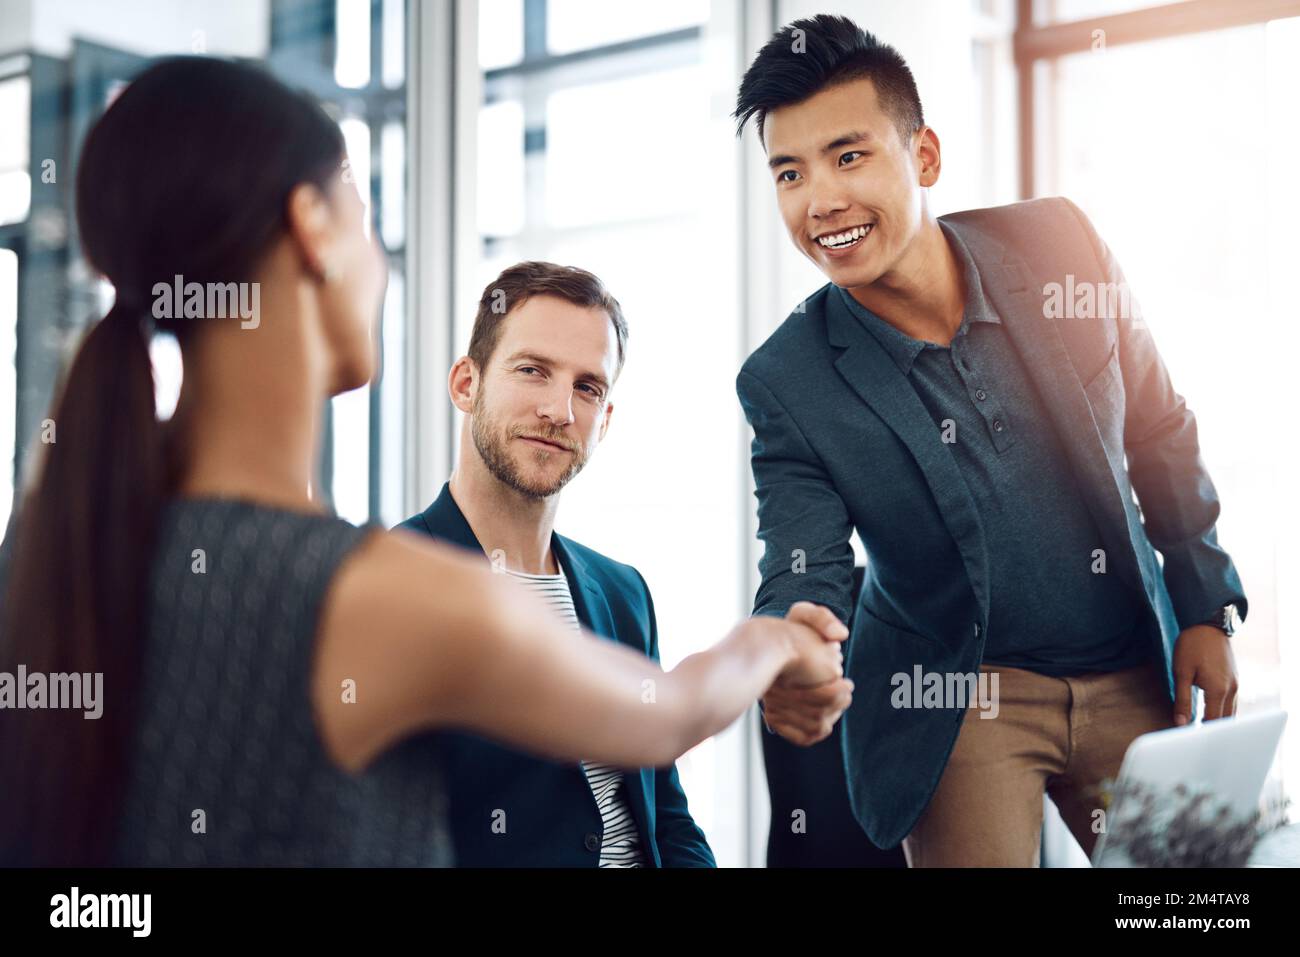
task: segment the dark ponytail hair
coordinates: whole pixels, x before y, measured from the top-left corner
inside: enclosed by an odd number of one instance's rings
[[[259,68],[206,58],[184,57],[160,61],[139,74],[90,130],[80,157],[76,186],[77,218],[85,257],[116,289],[115,305],[85,336],[54,404],[52,437],[32,485],[18,505],[10,570],[0,613],[0,672],[103,673],[101,718],[87,721],[82,711],[0,710],[0,864],[99,865],[111,863],[121,805],[131,766],[135,712],[149,627],[149,583],[159,510],[175,479],[156,414],[148,341],[153,326],[175,334],[185,352],[186,320],[151,315],[155,282],[247,282],[269,248],[284,231],[287,196],[297,184],[310,181],[327,193],[345,155],[339,128],[313,100],[286,87]]]

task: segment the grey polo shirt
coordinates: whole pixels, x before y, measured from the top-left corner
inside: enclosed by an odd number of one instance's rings
[[[1098,529],[1080,494],[1078,481],[1040,398],[997,313],[985,298],[978,272],[968,250],[952,230],[940,223],[963,271],[967,292],[962,324],[948,347],[913,339],[860,305],[847,290],[837,287],[837,293],[893,359],[931,415],[976,504],[986,536],[990,568],[990,610],[984,661],[1054,676],[1117,670],[1145,662],[1155,649],[1143,632],[1140,597],[1112,570],[1100,574],[1093,550],[1104,548]]]

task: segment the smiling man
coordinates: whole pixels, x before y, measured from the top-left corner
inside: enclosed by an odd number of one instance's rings
[[[1194,686],[1204,692],[1206,719],[1234,714],[1237,683],[1229,635],[1247,604],[1236,569],[1215,538],[1219,501],[1199,453],[1196,426],[1129,297],[1121,269],[1083,214],[1066,199],[1048,199],[934,217],[927,198],[941,171],[939,136],[925,121],[913,76],[899,53],[844,18],[821,16],[782,28],[761,50],[743,79],[735,113],[741,128],[755,119],[783,221],[794,246],[828,278],[745,363],[736,381],[740,400],[753,430],[752,461],[764,554],[754,613],[780,615],[799,599],[824,604],[854,624],[845,676],[858,687],[841,736],[852,810],[869,837],[883,849],[902,845],[911,866],[1035,866],[1046,791],[1086,852],[1096,841],[1101,781],[1113,776],[1134,737],[1192,719]],[[825,730],[844,692],[835,683],[809,692],[771,691],[763,702],[768,727],[801,744]],[[967,683],[990,669],[1000,676],[1000,707],[993,721],[927,692],[900,701],[892,679],[916,670]],[[862,594],[851,594],[855,529],[869,557]],[[1059,291],[1079,294],[1066,311]]]
[[[507,269],[482,292],[467,354],[455,363],[447,380],[452,401],[464,415],[456,470],[429,508],[398,526],[470,549],[547,601],[564,620],[658,659],[657,626],[650,591],[637,569],[614,561],[553,531],[561,490],[583,468],[606,433],[614,407],[610,395],[625,359],[627,327],[620,305],[591,272],[540,262],[523,262]],[[562,764],[520,753],[467,733],[439,735],[449,792],[449,818],[458,866],[714,867],[715,861],[703,834],[693,821],[675,767],[624,770],[594,763]]]

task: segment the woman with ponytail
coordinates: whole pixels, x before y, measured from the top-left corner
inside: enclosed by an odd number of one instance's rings
[[[363,203],[347,175],[340,131],[319,106],[258,69],[204,58],[175,58],[152,65],[127,87],[88,133],[77,170],[76,207],[84,256],[117,290],[112,310],[90,328],[67,373],[53,411],[54,436],[19,502],[0,588],[0,674],[103,676],[99,712],[42,706],[0,709],[0,864],[71,865],[272,864],[448,865],[439,770],[428,730],[457,725],[560,760],[588,759],[624,766],[663,765],[732,722],[773,682],[815,684],[839,676],[841,627],[825,609],[798,605],[786,619],[751,620],[668,673],[626,648],[586,635],[578,641],[533,598],[449,546],[341,521],[308,493],[320,451],[321,414],[329,397],[367,384],[375,370],[375,323],[386,282],[383,251],[365,228]],[[148,343],[155,328],[177,336],[185,373],[176,412],[164,426],[157,421]],[[164,291],[180,283],[252,292],[258,316],[196,316]],[[646,677],[656,681],[655,704],[641,701]]]

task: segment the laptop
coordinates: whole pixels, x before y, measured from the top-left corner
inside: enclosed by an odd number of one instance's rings
[[[1095,845],[1091,860],[1094,867],[1132,867],[1127,855],[1112,837],[1141,817],[1141,799],[1130,790],[1134,785],[1161,795],[1168,795],[1181,783],[1193,794],[1209,793],[1214,814],[1224,804],[1234,820],[1244,820],[1260,809],[1260,797],[1286,722],[1286,711],[1270,710],[1143,734],[1133,741],[1126,752],[1116,784],[1114,801],[1106,813],[1107,826]],[[1172,814],[1171,801],[1160,801],[1154,815]]]

